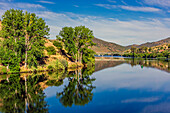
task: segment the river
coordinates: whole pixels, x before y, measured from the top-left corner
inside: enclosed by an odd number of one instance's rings
[[[166,113],[170,113],[170,71],[169,62],[160,61],[154,60],[113,60],[107,61],[103,60],[99,60],[95,62],[95,67],[90,67],[86,69],[80,69],[75,71],[65,72],[46,73],[15,75],[5,75],[1,76],[0,91],[0,112],[33,112],[68,113],[95,113],[93,112],[102,113]]]

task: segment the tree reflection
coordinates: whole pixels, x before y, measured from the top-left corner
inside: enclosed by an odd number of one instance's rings
[[[45,76],[43,75],[39,75],[29,76],[27,77],[25,76],[21,78],[20,75],[12,75],[6,80],[1,81],[0,85],[0,89],[1,93],[0,92],[1,104],[1,112],[22,112],[32,112],[30,113],[48,112],[48,108],[47,104],[44,100],[45,96],[42,89],[41,90],[40,85],[37,84],[45,79]]]
[[[65,107],[69,106],[70,108],[73,104],[78,105],[83,105],[87,104],[92,100],[93,96],[92,90],[95,88],[92,84],[93,80],[94,82],[95,80],[96,79],[89,76],[94,72],[94,67],[89,69],[83,70],[77,70],[73,72],[70,73],[68,78],[69,82],[68,86],[65,86],[65,87],[62,92],[58,92],[57,95],[57,99],[58,97],[60,101]]]
[[[170,68],[169,64],[170,66],[169,62],[156,60],[152,60],[138,59],[134,59],[132,60],[126,60],[126,62],[130,64],[132,67],[138,65],[140,65],[142,67],[140,68],[145,67],[151,67],[155,68],[169,72],[170,72],[170,69],[169,66]]]

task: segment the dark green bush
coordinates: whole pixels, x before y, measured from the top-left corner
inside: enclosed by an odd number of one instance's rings
[[[48,53],[48,55],[56,55],[56,51],[54,47],[52,46],[47,47],[46,49]]]
[[[59,49],[62,49],[62,44],[60,42],[56,41],[54,41],[53,44],[55,46]]]
[[[48,70],[52,71],[53,70],[53,66],[49,65],[48,68]]]

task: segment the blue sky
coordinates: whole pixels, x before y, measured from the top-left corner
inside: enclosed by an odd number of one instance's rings
[[[166,38],[170,36],[170,0],[0,0],[0,17],[7,10],[11,8],[18,9],[26,10],[30,12],[35,13],[40,17],[44,19],[49,26],[51,30],[50,31],[50,38],[55,39],[62,27],[66,26],[70,26],[74,27],[80,25],[84,25],[88,27],[93,30],[95,37],[102,39],[106,41],[114,42],[123,45],[135,44],[133,43],[139,44],[150,41],[155,41]]]

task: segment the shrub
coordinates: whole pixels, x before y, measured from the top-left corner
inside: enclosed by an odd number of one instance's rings
[[[60,42],[56,41],[54,41],[53,44],[55,46],[59,49],[62,49],[62,44]]]
[[[0,66],[0,72],[6,73],[7,72],[7,68],[3,66]]]
[[[67,60],[63,59],[61,59],[58,61],[62,63],[60,64],[64,64],[62,65],[66,68],[68,68],[68,64]]]
[[[47,47],[46,49],[48,53],[48,55],[56,55],[56,51],[54,47],[52,46]]]
[[[57,59],[56,61],[56,65],[55,66],[57,70],[59,69],[63,69],[64,71],[65,68],[63,64]]]
[[[48,70],[52,71],[54,69],[53,66],[49,65],[48,68]]]

